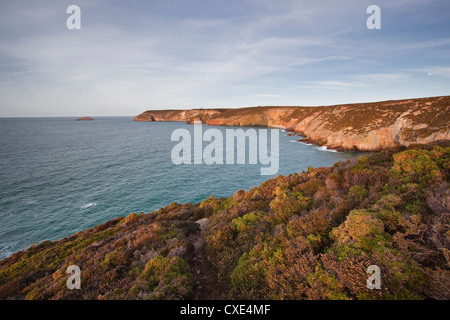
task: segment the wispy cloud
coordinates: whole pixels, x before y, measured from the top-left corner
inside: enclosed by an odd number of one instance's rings
[[[417,72],[421,73],[426,74],[429,76],[437,76],[441,77],[450,78],[450,67],[448,66],[431,66],[427,67],[424,67],[416,69],[410,70],[413,72]]]
[[[311,89],[318,89],[337,90],[347,90],[356,88],[364,86],[362,83],[353,82],[335,81],[314,81],[309,85],[305,85],[301,86],[302,88]]]
[[[428,73],[447,77],[449,61],[443,54],[450,46],[450,38],[442,33],[433,36],[433,26],[411,42],[411,33],[406,41],[402,36],[384,29],[377,33],[368,31],[365,25],[367,1],[352,0],[338,4],[334,1],[328,0],[319,3],[308,1],[230,1],[225,4],[220,1],[198,1],[188,6],[182,1],[132,1],[126,4],[114,1],[91,2],[83,0],[77,1],[82,10],[82,30],[69,32],[65,26],[67,1],[37,1],[27,5],[21,2],[3,2],[0,7],[0,116],[21,115],[136,114],[147,108],[180,108],[206,106],[230,106],[274,104],[319,104],[336,99],[369,99],[375,86],[379,92],[387,92],[397,85],[399,98],[417,90],[401,87],[418,73],[411,70],[424,70]],[[426,17],[431,17],[438,8],[430,11],[423,10],[419,2],[403,0],[410,13],[418,5]],[[402,13],[402,8],[382,0],[391,17],[393,12]],[[435,64],[445,67],[428,68],[427,57],[433,58]],[[426,95],[426,85],[420,89]],[[359,91],[359,96],[350,93]]]
[[[347,81],[326,80],[318,81],[313,81],[308,84],[300,86],[303,88],[314,89],[339,90],[353,90],[358,88],[369,87],[375,83],[380,84],[390,84],[403,81],[408,79],[407,75],[403,73],[387,73],[383,74],[377,73],[371,74],[358,74],[347,76],[341,77],[349,80]]]

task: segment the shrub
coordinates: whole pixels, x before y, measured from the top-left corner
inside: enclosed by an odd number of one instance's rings
[[[419,183],[423,186],[425,184],[442,176],[436,157],[443,154],[439,152],[430,151],[421,149],[419,150],[407,150],[394,155],[394,164],[392,170],[394,174],[402,179],[406,182],[412,182]]]
[[[332,173],[328,175],[325,180],[326,187],[330,189],[334,189],[338,188],[341,184],[341,177],[339,174],[335,173]]]
[[[331,236],[333,240],[337,241],[339,245],[348,244],[356,248],[357,248],[369,251],[373,249],[373,246],[379,246],[387,242],[386,235],[384,231],[384,224],[377,216],[377,215],[366,210],[353,210],[347,217],[346,221],[337,228],[333,229]]]
[[[348,193],[350,197],[354,198],[356,201],[361,202],[367,197],[368,193],[367,189],[362,185],[355,185],[350,188]]]
[[[402,198],[397,195],[391,193],[381,196],[377,202],[376,201],[375,208],[376,208],[380,210],[382,209],[393,210],[398,209],[403,203]]]
[[[236,267],[231,276],[231,293],[234,298],[241,299],[265,299],[270,298],[269,291],[267,284],[268,271],[270,267],[282,264],[284,260],[282,249],[267,242],[263,242],[252,249],[249,254],[245,253],[241,256]]]
[[[323,186],[322,182],[318,179],[313,179],[315,178],[311,179],[306,182],[300,184],[294,188],[294,191],[300,191],[304,193],[304,194],[308,196],[312,196]]]
[[[174,257],[170,259],[160,256],[156,256],[147,263],[145,269],[139,277],[139,290],[144,293],[144,297],[151,300],[180,299],[189,298],[192,293],[193,277],[188,263],[179,257]]]
[[[233,219],[231,223],[239,233],[247,231],[250,228],[256,223],[265,215],[267,215],[263,212],[252,212],[241,217]]]
[[[270,202],[270,207],[275,216],[276,220],[279,222],[286,222],[295,214],[300,214],[303,210],[307,210],[311,204],[311,198],[303,196],[303,194],[299,192],[296,193],[290,193],[288,194],[284,193],[278,196]]]
[[[311,289],[308,293],[308,298],[316,300],[318,299],[337,300],[344,300],[348,299],[348,298],[343,289],[343,285],[338,281],[334,275],[324,270],[320,264],[317,264],[314,272],[309,275],[308,280]]]

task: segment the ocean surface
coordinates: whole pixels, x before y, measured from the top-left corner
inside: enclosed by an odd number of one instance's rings
[[[119,216],[126,216],[132,213],[147,213],[174,202],[183,203],[187,202],[196,203],[212,195],[216,197],[229,197],[239,189],[248,190],[271,177],[260,175],[261,164],[225,165],[174,165],[171,159],[172,148],[179,142],[171,142],[172,131],[183,128],[193,133],[193,126],[178,122],[134,122],[132,117],[98,117],[93,121],[77,121],[73,118],[0,118],[0,259],[45,240],[57,240],[74,233],[97,225]],[[328,150],[324,148],[297,142],[300,137],[288,136],[288,132],[279,130],[279,174],[286,175],[307,170],[308,166],[315,167],[330,166],[338,161],[357,158],[361,153],[353,152],[343,153]],[[232,127],[221,127],[203,126],[203,130],[215,127],[223,132]]]

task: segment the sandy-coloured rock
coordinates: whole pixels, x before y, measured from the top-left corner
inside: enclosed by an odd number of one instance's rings
[[[80,121],[84,121],[95,120],[93,118],[89,117],[81,117],[75,120]]]
[[[149,110],[135,117],[134,121],[183,121],[191,124],[199,120],[209,125],[282,127],[306,137],[303,141],[326,146],[330,148],[344,150],[375,151],[400,145],[407,146],[413,144],[424,144],[437,141],[450,139],[450,96],[436,97],[340,105],[313,107],[252,107],[233,109],[203,109],[181,110]]]

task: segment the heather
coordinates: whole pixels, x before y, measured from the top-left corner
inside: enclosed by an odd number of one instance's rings
[[[450,299],[450,234],[449,223],[450,201],[449,181],[450,171],[450,147],[444,143],[425,146],[413,145],[364,156],[354,161],[338,162],[333,167],[310,168],[305,172],[275,177],[247,191],[240,190],[231,198],[209,198],[197,204],[172,204],[155,212],[121,217],[55,242],[47,241],[0,261],[0,299],[185,299],[210,298],[255,299]],[[366,287],[367,269],[372,264],[381,268],[381,290],[370,290]],[[66,268],[74,264],[81,268],[81,290],[68,290]]]

